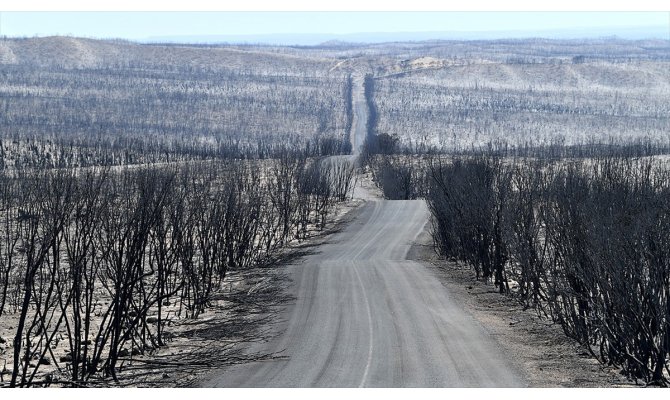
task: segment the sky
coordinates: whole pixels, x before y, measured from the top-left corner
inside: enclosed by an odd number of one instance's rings
[[[670,14],[666,12],[406,12],[204,12],[34,12],[1,12],[0,17],[0,34],[11,37],[65,35],[99,38],[119,38],[141,41],[166,36],[294,34],[344,34],[374,32],[427,32],[450,31],[464,32],[566,30],[584,28],[668,26],[670,31]]]

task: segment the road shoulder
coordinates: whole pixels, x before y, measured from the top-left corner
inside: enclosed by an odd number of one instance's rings
[[[439,258],[433,249],[431,236],[429,232],[430,224],[426,228],[417,238],[406,258],[420,262],[432,271],[455,301],[478,321],[498,343],[513,365],[523,376],[530,387],[628,387],[635,386],[618,373],[616,369],[602,365],[577,344],[565,336],[559,325],[539,318],[533,310],[523,310],[522,305],[510,297],[499,294],[494,286],[475,280],[474,274],[468,266]]]

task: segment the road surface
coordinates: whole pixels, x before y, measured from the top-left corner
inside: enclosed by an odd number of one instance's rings
[[[368,111],[365,97],[364,84],[364,77],[357,75],[353,77],[352,98],[352,106],[354,114],[352,121],[352,126],[350,134],[350,140],[352,147],[352,152],[355,157],[361,153],[367,134],[367,127]]]
[[[282,316],[283,322],[276,326],[278,335],[271,341],[254,345],[250,352],[275,352],[284,350],[285,359],[236,365],[217,373],[199,384],[206,387],[518,387],[525,384],[498,350],[494,340],[477,322],[451,299],[447,290],[425,265],[405,259],[411,244],[423,230],[428,220],[428,211],[423,200],[401,201],[369,200],[354,220],[311,255],[295,265],[287,266],[293,281],[290,289],[296,297],[295,303],[287,306]]]

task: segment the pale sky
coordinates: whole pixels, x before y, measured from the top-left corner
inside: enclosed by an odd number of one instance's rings
[[[13,36],[30,36],[66,35],[101,38],[120,38],[138,40],[162,36],[193,35],[243,35],[283,33],[302,34],[341,34],[375,32],[414,32],[457,31],[462,32],[564,30],[583,28],[670,26],[670,14],[666,12],[287,12],[255,12],[1,12],[0,17],[0,35]]]

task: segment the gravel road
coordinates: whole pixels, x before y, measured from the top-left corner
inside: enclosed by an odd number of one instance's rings
[[[287,266],[293,280],[290,290],[296,297],[296,301],[284,310],[280,323],[273,326],[278,335],[271,341],[254,345],[249,351],[272,352],[283,351],[284,359],[235,365],[210,377],[200,385],[207,387],[515,387],[526,385],[499,351],[495,341],[477,321],[453,301],[447,290],[425,265],[405,259],[411,243],[424,230],[429,214],[424,201],[402,201],[368,200],[354,220],[327,242],[297,264]]]

